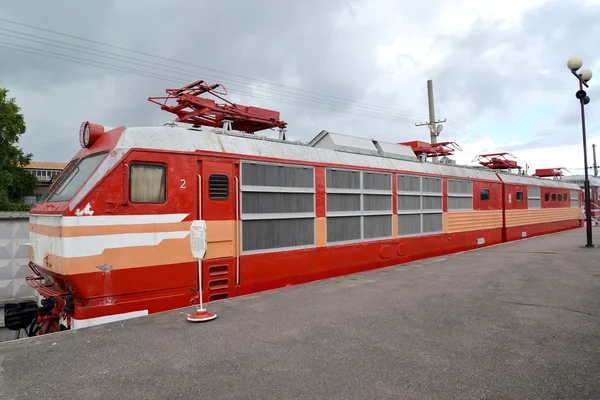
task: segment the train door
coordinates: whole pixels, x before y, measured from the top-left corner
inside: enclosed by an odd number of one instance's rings
[[[238,181],[234,174],[235,166],[231,160],[204,159],[198,163],[199,201],[199,219],[206,221],[207,237],[207,249],[202,264],[202,271],[203,301],[212,301],[229,297],[236,284],[237,273],[239,269],[237,243],[238,223],[237,219],[238,201]]]

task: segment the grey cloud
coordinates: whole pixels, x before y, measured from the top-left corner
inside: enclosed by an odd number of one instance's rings
[[[42,27],[63,32],[76,32],[83,36],[94,37],[101,41],[107,28],[102,22],[110,18],[110,10],[113,4],[112,0],[95,3],[74,3],[67,0],[58,0],[53,2],[37,1],[3,3],[0,7],[0,14],[4,19],[17,21],[29,25]],[[1,80],[8,79],[23,88],[41,88],[50,85],[57,85],[69,80],[78,79],[90,79],[94,73],[83,68],[81,64],[67,62],[47,57],[41,57],[22,52],[16,52],[0,48],[0,54],[3,61],[0,66]],[[35,51],[26,47],[36,48],[57,53],[67,53],[67,51],[22,39],[18,39],[7,35],[17,36],[23,38],[28,37],[15,32],[32,34],[66,42],[68,38],[46,32],[37,31],[27,27],[0,21],[0,28],[5,29],[0,32],[0,41],[16,44],[23,51]],[[44,39],[28,38],[44,42]]]
[[[580,55],[588,66],[594,65],[600,57],[591,50],[596,48],[596,38],[600,33],[600,25],[596,22],[600,12],[600,5],[579,6],[575,7],[568,1],[551,1],[531,10],[524,15],[522,24],[515,29],[500,30],[498,25],[480,19],[473,27],[464,33],[438,38],[437,48],[449,50],[447,55],[436,68],[427,71],[438,83],[439,93],[437,97],[440,109],[450,109],[457,118],[467,120],[485,112],[505,113],[519,103],[526,108],[536,101],[547,101],[550,93],[558,101],[575,87],[574,78],[570,77],[566,65],[566,60],[572,55]],[[484,58],[485,52],[498,47],[502,49],[498,60]],[[539,74],[540,70],[549,70],[548,74]],[[454,107],[457,102],[460,107]]]
[[[226,26],[232,43],[223,50],[222,43],[203,42],[200,36],[198,47],[190,52],[190,46],[171,42],[168,48],[161,48],[159,36],[167,36],[173,25],[167,25],[166,32],[162,30],[156,34],[156,40],[147,40],[135,42],[141,35],[133,37],[134,43],[126,42],[131,38],[127,36],[120,43],[129,47],[144,49],[150,43],[155,43],[157,50],[153,53],[166,54],[172,57],[197,62],[193,57],[198,54],[199,63],[206,64],[203,55],[219,56],[209,59],[218,67],[251,76],[276,81],[287,68],[297,72],[296,83],[301,87],[356,100],[364,100],[366,88],[370,86],[370,79],[381,74],[372,66],[373,53],[369,53],[377,33],[356,29],[341,33],[333,31],[327,18],[320,20],[309,11],[304,18],[296,10],[292,10],[297,20],[302,21],[296,30],[281,23],[274,29],[269,30],[283,33],[274,37],[253,31],[238,40],[234,27],[240,24],[224,24],[219,20],[215,25]],[[285,120],[290,122],[290,130],[294,130],[306,141],[324,126],[333,125],[334,130],[366,134],[376,132],[393,140],[406,140],[422,134],[423,130],[416,130],[411,122],[392,120],[375,121],[364,116],[352,116],[341,114],[336,111],[322,111],[291,106],[274,100],[259,100],[245,97],[241,95],[241,99],[254,104],[280,109]],[[128,84],[123,86],[134,90],[128,91],[130,98],[136,97],[137,101],[119,101],[111,112],[106,112],[103,118],[110,121],[117,120],[130,124],[146,123],[155,119],[149,111],[153,106],[146,104],[144,99],[150,94],[162,94],[165,85],[147,82],[135,88],[131,82],[143,82],[124,76]],[[401,99],[416,97],[410,91],[391,98],[377,99],[373,102],[390,106],[400,103],[400,109],[406,108]],[[269,21],[290,21],[286,16],[274,13],[257,22],[255,26],[264,26]],[[211,25],[202,28],[211,33],[211,37],[222,35],[223,31],[213,30]],[[174,15],[173,19],[179,21],[179,25],[190,24],[180,15]],[[302,101],[328,110],[333,106],[324,106],[309,100]],[[418,98],[423,99],[424,91],[419,87]],[[319,7],[321,15],[328,16],[323,7]],[[299,41],[290,46],[290,36]],[[150,16],[142,15],[138,19],[151,20]],[[344,110],[348,107],[337,104],[335,108]],[[251,68],[254,64],[261,65],[259,69]],[[236,48],[240,40],[244,46]],[[228,54],[236,56],[228,60]],[[238,89],[229,87],[234,92]],[[175,53],[176,48],[182,49]],[[300,100],[285,98],[292,101]]]
[[[575,94],[578,89],[577,80],[573,78],[571,91],[565,94],[570,95],[566,104],[561,113],[556,119],[556,123],[561,126],[574,126],[581,123],[581,116],[579,103],[575,96]],[[600,86],[593,86],[585,89],[591,99],[590,103],[585,107],[586,121],[591,121],[598,120],[600,117],[596,103],[600,103]]]
[[[582,135],[581,114],[579,102],[574,96],[574,89],[572,95],[568,100],[561,113],[555,119],[554,123],[548,127],[544,127],[535,133],[534,139],[530,141],[517,146],[510,147],[510,151],[554,147],[568,145],[578,144],[582,143]],[[585,108],[586,129],[588,141],[593,136],[597,136],[598,129],[600,124],[598,109],[591,101]],[[596,102],[600,102],[600,90],[596,87],[591,87],[588,93]],[[577,82],[574,78],[575,89],[577,89]]]
[[[491,110],[508,110],[517,101],[532,101],[528,91],[562,87],[564,63],[560,55],[550,55],[573,41],[557,36],[549,46],[542,35],[549,29],[541,23],[553,12],[568,12],[575,20],[558,24],[579,38],[580,24],[590,22],[586,14],[598,10],[563,9],[565,2],[541,6],[526,17],[527,23],[516,30],[500,32],[495,25],[480,21],[464,34],[438,38],[438,47],[451,50],[435,69],[423,70],[414,55],[406,53],[396,57],[401,77],[377,64],[378,45],[393,43],[397,26],[423,29],[428,11],[438,3],[342,0],[324,2],[238,1],[192,3],[181,1],[143,2],[123,1],[73,6],[72,2],[29,2],[25,5],[14,2],[0,6],[0,13],[7,18],[144,52],[253,78],[247,79],[121,51],[0,22],[0,27],[18,30],[153,62],[155,67],[142,67],[100,57],[93,59],[159,75],[162,79],[144,77],[8,51],[0,48],[0,57],[8,62],[0,63],[0,86],[7,86],[23,107],[29,130],[21,143],[40,160],[66,161],[78,150],[77,132],[80,121],[89,120],[111,126],[156,125],[174,118],[146,100],[148,96],[163,95],[165,87],[174,87],[199,79],[225,84],[235,101],[278,110],[289,125],[289,136],[307,141],[323,129],[394,141],[428,139],[426,127],[415,128],[414,122],[424,120],[427,109],[425,81],[433,77],[439,116],[468,122]],[[270,81],[360,102],[382,105],[391,109],[416,111],[423,116],[392,115],[389,109],[366,109],[351,105],[318,101],[310,94],[267,85],[256,80]],[[552,70],[551,76],[534,82],[530,77],[516,75],[516,62],[523,61],[526,70],[552,66],[560,59],[560,77]],[[504,43],[512,44],[498,65],[479,57],[483,52]],[[253,98],[240,92],[249,90],[248,85],[270,88],[268,92],[256,92],[270,99]],[[162,71],[157,64],[166,64],[193,72]],[[67,51],[37,44],[26,44],[49,51],[62,52]],[[587,37],[592,39],[598,28],[587,28]],[[454,131],[448,125],[444,132],[448,140]],[[580,52],[588,64],[596,59]],[[530,54],[535,58],[522,60],[523,54]]]
[[[88,16],[72,21],[68,12],[72,5],[65,3],[54,5],[53,19],[42,18],[51,11],[39,9],[26,23],[111,43],[145,52],[264,80],[284,83],[290,79],[296,87],[334,95],[356,101],[363,99],[370,79],[378,74],[373,61],[374,47],[369,45],[377,35],[367,27],[332,29],[332,21],[340,15],[340,2],[319,2],[287,3],[263,1],[220,4],[156,3],[140,9],[139,3],[121,2],[107,5],[99,10],[90,9]],[[251,84],[262,86],[266,84],[180,64],[176,66],[193,72],[162,71],[160,66],[146,68],[90,55],[72,54],[110,64],[146,71],[155,75],[177,77],[176,81],[137,77],[130,74],[15,53],[2,51],[2,55],[17,57],[15,62],[1,66],[2,85],[14,87],[14,92],[39,88],[39,98],[44,98],[50,89],[70,84],[73,91],[60,99],[52,99],[65,105],[65,112],[75,104],[76,111],[68,112],[72,132],[76,131],[81,120],[92,119],[107,125],[146,125],[173,118],[145,100],[149,95],[163,95],[165,87],[175,87],[202,78],[212,83],[223,82],[240,102],[282,110],[282,119],[290,122],[290,128],[306,141],[319,131],[314,122],[330,112],[292,106],[285,102],[301,103],[337,111],[348,111],[352,105],[324,103],[306,97],[306,93],[283,93],[281,87],[271,87],[269,92],[257,92],[270,99],[255,99],[235,92],[251,90],[245,86]],[[61,130],[43,138],[41,132],[64,127],[62,123],[34,118],[41,101],[19,99],[25,103],[36,104],[25,108],[30,129],[23,141],[41,159],[55,158],[68,159],[77,149],[73,134]],[[113,82],[114,95],[100,95],[98,91],[78,91],[75,82],[97,83],[101,86]],[[57,36],[61,40],[166,65],[171,63]],[[61,151],[50,154],[45,151],[48,141],[63,139],[68,145]],[[18,5],[5,14],[10,19],[22,20]],[[50,51],[64,53],[68,51],[38,44],[26,44]],[[20,30],[47,37],[51,34],[16,27]],[[356,117],[350,117],[341,121],[351,126]]]
[[[571,126],[576,124],[581,121],[581,116],[579,108],[569,107],[564,109],[556,120],[557,124],[563,126]]]
[[[566,128],[555,128],[538,131],[534,140],[519,145],[505,146],[506,151],[518,151],[532,149],[540,149],[545,148],[567,146],[582,143],[582,133],[580,125]],[[591,134],[590,136],[588,131],[587,137],[589,141]]]

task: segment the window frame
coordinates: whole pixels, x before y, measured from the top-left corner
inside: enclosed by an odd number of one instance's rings
[[[57,179],[50,187],[42,199],[42,201],[49,203],[54,203],[69,202],[73,200],[86,184],[106,159],[109,153],[106,149],[95,153],[88,154],[78,159],[74,160],[67,165],[61,174],[60,179]],[[59,195],[58,190],[64,190],[68,186],[71,179],[75,178],[79,170],[79,165],[86,160],[93,157],[99,156],[103,155],[100,161],[81,185],[69,199],[53,200],[54,196]],[[75,175],[72,174],[76,171]]]
[[[43,194],[38,202],[39,203],[47,202],[53,194],[53,190],[52,190],[55,186],[57,187],[62,184],[61,182],[66,179],[71,172],[70,170],[74,168],[81,159],[74,159],[69,162],[61,172],[57,175],[56,180],[53,181],[47,191]]]
[[[486,188],[482,188],[481,190],[480,188],[480,201],[489,201],[490,199],[490,190]],[[484,199],[484,195],[485,193],[485,197]]]
[[[524,200],[524,192],[522,191],[516,191],[515,198],[516,202],[523,202]],[[520,194],[520,199],[519,197]]]
[[[134,161],[130,162],[128,167],[129,171],[128,182],[128,201],[133,204],[140,205],[148,205],[165,204],[168,199],[168,180],[167,176],[168,172],[167,164],[163,162]],[[133,201],[131,196],[132,188],[132,173],[135,166],[159,166],[163,168],[165,172],[164,175],[164,192],[165,194],[163,202],[141,202]]]
[[[557,200],[557,195],[556,193],[552,193],[552,202],[556,202]]]

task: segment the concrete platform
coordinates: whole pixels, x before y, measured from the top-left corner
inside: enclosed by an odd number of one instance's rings
[[[0,399],[12,399],[394,399],[600,399],[600,249],[584,249],[585,231],[578,230],[284,289],[213,303],[209,308],[220,316],[215,320],[201,325],[185,321],[189,308],[102,326],[0,344]],[[600,244],[600,228],[595,228],[595,242]]]

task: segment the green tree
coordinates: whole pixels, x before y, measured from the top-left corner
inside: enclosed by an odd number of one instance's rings
[[[24,151],[16,146],[19,141],[20,136],[26,132],[26,124],[20,108],[16,103],[15,98],[8,98],[8,90],[0,88],[0,211],[29,209],[22,203],[23,196],[30,195],[34,192],[37,182],[35,176],[23,168],[31,161],[32,154],[22,152]]]

